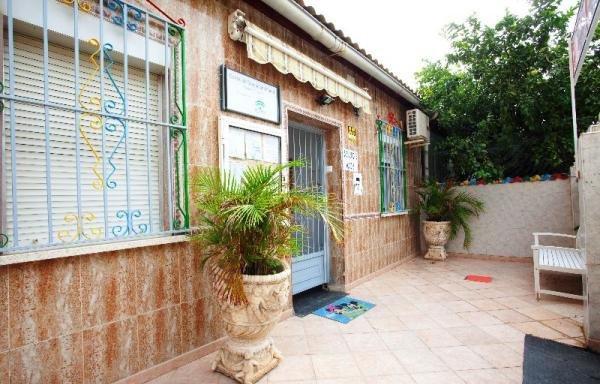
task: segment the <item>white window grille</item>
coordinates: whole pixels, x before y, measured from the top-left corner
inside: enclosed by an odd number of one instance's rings
[[[138,7],[116,0],[91,1],[57,0],[5,0],[1,3],[3,12],[2,57],[0,144],[0,253],[183,232],[189,226],[188,215],[184,51],[184,31],[182,27]]]

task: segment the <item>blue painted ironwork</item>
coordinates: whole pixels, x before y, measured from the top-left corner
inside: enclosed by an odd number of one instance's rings
[[[142,215],[141,210],[137,209],[130,212],[125,210],[121,210],[117,211],[116,216],[117,218],[126,220],[126,225],[116,225],[112,227],[112,232],[115,237],[119,237],[127,235],[137,235],[148,232],[148,224],[144,223],[135,225],[133,224],[134,218],[140,218]]]
[[[114,158],[122,144],[125,142],[127,131],[127,125],[123,118],[113,116],[109,116],[105,118],[104,128],[108,132],[113,133],[117,133],[120,127],[121,133],[120,138],[109,156],[107,161],[111,168],[106,176],[105,185],[109,188],[114,189],[117,185],[116,181],[111,180],[117,169],[117,168],[114,162]],[[125,97],[119,88],[111,72],[114,61],[111,56],[113,48],[112,44],[106,42],[103,47],[104,58],[107,63],[104,67],[104,72],[109,79],[114,89],[117,93],[120,99],[120,108],[117,108],[117,102],[112,99],[104,100],[103,107],[106,113],[110,114],[125,115]]]
[[[138,24],[134,22],[124,21],[125,17],[125,5],[122,1],[118,0],[109,0],[107,4],[108,8],[116,14],[111,16],[111,19],[114,24],[121,26],[126,22],[127,24],[127,29],[133,32],[137,31],[138,27]],[[133,14],[132,19],[138,22],[142,19],[142,11],[136,7],[128,6],[129,10]],[[118,14],[120,11],[120,15]]]

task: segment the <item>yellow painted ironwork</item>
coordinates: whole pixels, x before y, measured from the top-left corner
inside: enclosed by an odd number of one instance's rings
[[[84,0],[77,0],[78,9],[84,11],[91,14],[92,8],[91,4],[88,1]],[[58,2],[70,5],[74,5],[75,0],[58,0]]]
[[[61,230],[57,232],[57,238],[64,243],[78,240],[82,237],[89,240],[94,239],[96,240],[101,238],[103,234],[103,227],[93,227],[85,228],[84,223],[92,223],[96,218],[95,214],[91,212],[84,212],[80,217],[74,213],[65,214],[64,219],[65,223],[75,225],[75,230]]]
[[[102,116],[98,113],[93,112],[101,112],[101,98],[97,96],[93,95],[84,96],[91,84],[99,78],[100,66],[98,61],[98,57],[101,49],[98,39],[91,39],[87,42],[96,48],[89,59],[93,66],[93,71],[85,80],[80,90],[78,97],[78,102],[82,109],[86,111],[82,113],[80,122],[78,127],[82,137],[86,145],[90,150],[95,160],[92,170],[97,179],[92,182],[93,188],[99,191],[102,190],[104,183],[104,178],[99,168],[101,164],[102,160],[93,144],[90,141],[84,127],[84,123],[88,123],[91,131],[101,131],[103,126]]]

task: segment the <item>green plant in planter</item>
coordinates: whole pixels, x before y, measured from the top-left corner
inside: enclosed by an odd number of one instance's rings
[[[428,221],[435,221],[439,222],[446,221],[450,222],[450,239],[454,239],[462,228],[464,232],[464,237],[463,248],[469,248],[472,240],[472,232],[468,221],[471,216],[479,216],[484,210],[484,203],[477,197],[464,191],[460,191],[455,187],[447,183],[438,183],[434,180],[430,180],[417,192],[419,199],[417,206],[417,213],[423,213]]]
[[[304,229],[295,223],[294,214],[300,214],[310,216],[319,215],[331,229],[334,239],[341,241],[343,234],[343,229],[339,206],[325,194],[313,189],[293,189],[289,190],[282,185],[281,173],[291,168],[302,166],[304,161],[293,161],[286,164],[275,166],[256,165],[245,170],[241,180],[237,180],[231,173],[216,169],[204,169],[192,175],[192,184],[193,200],[198,210],[198,227],[191,238],[203,255],[202,268],[210,267],[211,278],[216,279],[217,297],[234,304],[245,304],[247,300],[242,283],[242,275],[266,275],[280,273],[285,269],[284,260],[294,254],[298,247],[294,235]]]

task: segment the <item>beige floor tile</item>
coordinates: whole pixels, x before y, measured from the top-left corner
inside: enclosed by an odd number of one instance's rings
[[[399,331],[395,332],[380,332],[379,335],[388,349],[393,350],[416,349],[427,349],[427,345],[416,335],[415,331]]]
[[[530,322],[513,324],[512,326],[518,329],[527,334],[531,334],[538,337],[543,338],[550,339],[554,340],[555,339],[565,338],[565,335],[539,322]]]
[[[433,302],[435,303],[428,302],[430,303],[414,303],[415,306],[425,314],[433,315],[444,314],[449,314],[453,313],[452,311],[447,308],[444,304],[445,303],[441,303]]]
[[[358,366],[357,366],[353,357],[350,353],[345,354],[328,354],[314,355],[311,357],[314,368],[314,371],[318,380],[323,379],[353,378],[361,376]]]
[[[423,315],[424,313],[421,309],[417,308],[414,304],[410,303],[406,303],[408,304],[401,304],[390,306],[388,307],[391,312],[395,315],[398,316],[419,315]]]
[[[381,351],[386,350],[387,348],[382,339],[378,335],[377,333],[357,333],[353,334],[344,334],[343,336],[351,352],[358,352]]]
[[[502,368],[498,370],[500,372],[506,377],[510,380],[511,384],[521,384],[522,382],[522,368],[520,367],[513,367],[511,368]]]
[[[441,329],[427,329],[425,330],[420,330],[416,331],[417,336],[430,348],[437,347],[443,347],[458,346],[462,345],[460,341],[450,334],[447,330]]]
[[[562,333],[571,338],[579,337],[583,336],[582,326],[578,323],[570,319],[556,319],[552,320],[548,320],[542,321],[543,324],[548,326]]]
[[[561,342],[561,343],[573,346],[584,348],[586,347],[586,345],[583,339],[570,338],[568,339],[558,339],[555,341]]]
[[[524,341],[519,341],[517,342],[512,342],[504,343],[505,345],[521,355],[522,356],[523,356],[524,350]]]
[[[515,323],[531,321],[531,318],[515,310],[511,309],[501,309],[497,310],[491,310],[486,312],[490,314],[505,323]]]
[[[494,300],[488,298],[484,298],[482,299],[478,299],[468,300],[468,302],[476,307],[480,310],[487,311],[493,310],[506,309],[506,306],[503,305]]]
[[[409,374],[400,375],[382,376],[369,378],[369,383],[376,384],[415,384],[414,380],[413,380]]]
[[[382,305],[378,302],[377,305],[363,315],[361,316],[365,318],[365,319],[369,319],[382,317],[386,317],[395,316],[395,314],[391,311],[387,305]]]
[[[395,316],[385,317],[368,318],[367,320],[373,329],[377,331],[396,331],[407,330],[406,326],[400,319]]]
[[[309,354],[309,350],[307,341],[308,337],[301,335],[295,336],[272,336],[275,345],[282,353],[284,356],[301,355]]]
[[[540,307],[524,307],[522,308],[518,308],[517,311],[537,321],[557,319],[564,317],[559,314],[553,312]]]
[[[391,352],[380,352],[354,352],[353,355],[358,366],[361,372],[364,377],[381,376],[401,374],[405,374],[407,373],[397,359]]]
[[[467,327],[472,325],[466,320],[454,313],[449,313],[447,314],[431,314],[431,318],[443,328]]]
[[[430,316],[422,314],[424,315],[408,315],[404,316],[400,315],[398,317],[405,325],[407,329],[411,330],[430,329],[435,329],[440,327],[438,323],[436,323]]]
[[[516,328],[516,324],[498,324],[485,326],[480,327],[483,331],[501,342],[523,342],[525,334],[522,330]]]
[[[371,333],[376,332],[371,326],[367,319],[361,316],[353,320],[346,324],[341,323],[330,320],[330,321],[338,326],[341,333],[344,334],[367,333]]]
[[[532,306],[529,302],[522,300],[517,297],[509,296],[511,297],[504,297],[492,299],[502,305],[503,305],[508,308],[514,309],[518,308],[522,308]]]
[[[491,368],[491,364],[489,363],[466,346],[459,346],[455,347],[432,348],[432,350],[447,366],[456,371],[478,369]]]
[[[500,342],[500,340],[486,332],[478,328],[471,325],[471,326],[466,327],[448,328],[447,331],[464,345],[470,345],[485,344],[496,343]]]
[[[454,295],[464,300],[470,300],[468,301],[479,299],[484,299],[484,297],[476,291],[468,290],[464,290],[466,291],[459,291],[453,292]]]
[[[340,323],[323,317],[312,314],[302,318],[302,322],[304,329],[304,334],[307,335],[338,334],[342,333],[341,332]]]
[[[507,345],[501,344],[488,344],[486,345],[478,345],[470,346],[469,348],[489,362],[495,368],[501,368],[522,366],[523,358],[522,354],[515,351]]]
[[[455,372],[451,371],[446,371],[442,372],[422,373],[413,374],[411,375],[416,384],[464,384],[464,382]]]
[[[478,308],[474,306],[468,302],[463,300],[459,300],[455,301],[451,301],[443,303],[443,304],[447,309],[453,313],[466,312],[478,311]]]
[[[271,334],[273,336],[289,336],[304,335],[304,327],[302,319],[296,317],[292,317],[292,318],[285,320],[277,325],[272,331]]]
[[[457,371],[457,375],[463,379],[466,384],[511,384],[511,381],[506,377],[497,369],[483,369],[479,370],[475,370]]]
[[[296,380],[315,380],[315,371],[313,368],[313,364],[310,356],[303,355],[305,356],[286,356],[275,369],[268,374],[268,382],[276,382]]]
[[[361,377],[356,377],[352,378],[347,378],[325,379],[320,379],[315,382],[318,384],[369,384],[369,382],[365,379]]]
[[[414,349],[394,350],[393,353],[400,362],[405,370],[410,373],[415,373],[434,372],[445,371],[449,369],[438,356],[435,355],[432,351],[427,348],[421,349]]]
[[[350,352],[349,348],[342,334],[332,334],[330,335],[314,335],[306,336],[306,341],[308,350],[308,354],[313,354],[342,353],[346,353]]]
[[[479,311],[477,312],[464,312],[457,314],[461,317],[469,322],[473,325],[480,326],[484,326],[497,324],[501,324],[503,322],[498,319],[483,311]]]

